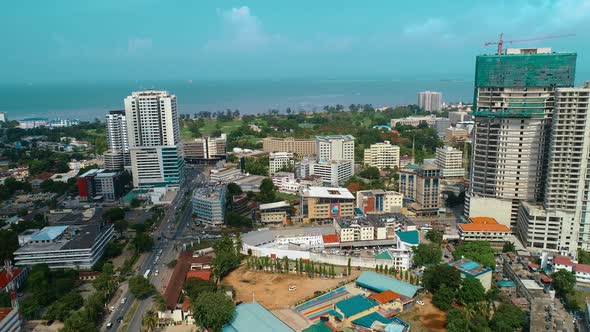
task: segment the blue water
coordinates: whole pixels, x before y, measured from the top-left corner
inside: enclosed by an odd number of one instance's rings
[[[281,80],[196,81],[121,82],[33,84],[0,84],[0,111],[7,112],[8,119],[17,119],[33,116],[72,118],[78,118],[83,120],[102,119],[109,110],[123,109],[123,99],[133,91],[144,89],[160,89],[169,91],[177,96],[180,113],[189,114],[201,111],[213,111],[229,109],[239,109],[242,114],[264,112],[272,108],[283,110],[290,106],[294,111],[305,110],[319,110],[325,105],[373,104],[375,107],[403,105],[417,102],[417,92],[425,90],[441,91],[445,102],[463,101],[471,102],[473,94],[473,83],[468,80],[405,80],[383,79],[349,80],[343,79],[287,79]]]

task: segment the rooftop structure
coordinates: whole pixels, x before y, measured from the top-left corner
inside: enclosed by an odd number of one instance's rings
[[[309,187],[302,190],[302,195],[305,197],[336,199],[355,199],[354,195],[346,188],[329,187]]]
[[[362,295],[356,295],[354,296],[336,303],[334,305],[336,309],[342,313],[344,317],[350,317],[367,310],[372,308],[378,305],[376,301],[370,298],[366,297]]]
[[[305,139],[285,138],[271,137],[267,137],[262,139],[263,147],[263,151],[270,153],[271,152],[290,152],[295,154],[299,156],[307,156],[316,155],[316,139]]]
[[[396,234],[400,241],[404,242],[411,246],[416,246],[420,243],[419,238],[419,232],[416,230],[410,230],[408,231],[397,231]]]
[[[465,258],[461,258],[461,259],[448,263],[448,265],[456,269],[460,272],[462,277],[474,278],[479,280],[486,291],[491,288],[492,273],[492,269],[488,267],[483,266],[480,264],[471,260]]]
[[[222,332],[249,332],[253,331],[262,332],[294,332],[291,328],[262,306],[255,302],[250,303],[242,303],[237,306],[234,316],[231,322],[222,328]]]
[[[383,213],[400,212],[403,205],[403,194],[395,191],[386,191],[378,189],[374,189],[372,190],[361,190],[356,193],[356,207],[360,209],[364,213],[368,214],[377,213]]]
[[[225,185],[210,185],[195,190],[192,201],[193,205],[193,211],[196,215],[197,221],[211,226],[221,226],[224,222],[226,206],[226,189]]]
[[[389,290],[412,299],[421,288],[421,287],[380,274],[370,271],[365,271],[359,276],[355,282],[358,286],[378,292],[383,292]]]

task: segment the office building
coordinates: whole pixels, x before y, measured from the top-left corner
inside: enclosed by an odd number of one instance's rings
[[[294,168],[295,178],[300,179],[305,178],[311,175],[312,175],[312,165],[316,163],[316,160],[312,158],[308,157],[296,162]]]
[[[547,251],[561,252],[565,251],[575,253],[577,248],[590,249],[590,223],[588,211],[589,200],[586,193],[590,190],[590,175],[588,171],[590,152],[590,138],[588,134],[590,130],[590,82],[581,88],[557,88],[555,92],[555,103],[548,141],[547,170],[542,185],[544,189],[543,201],[521,203],[518,217],[517,232],[524,245],[530,250],[538,252]]]
[[[436,158],[435,162],[436,166],[441,169],[441,174],[443,178],[460,177],[465,177],[465,168],[463,168],[463,152],[450,146],[445,146],[443,147],[438,147],[436,150]]]
[[[446,130],[451,127],[450,119],[442,117],[437,117],[435,120],[435,124],[434,128],[436,129],[438,137],[442,139],[446,136]]]
[[[404,195],[405,202],[409,210],[419,215],[430,215],[437,214],[440,207],[442,207],[442,202],[440,196],[440,180],[442,179],[441,170],[437,166],[409,164],[399,172],[399,192]]]
[[[457,123],[471,120],[471,116],[467,112],[461,111],[450,111],[448,114],[448,118],[452,127],[457,125]]]
[[[14,252],[15,266],[31,266],[39,264],[47,264],[50,269],[63,269],[67,268],[89,270],[99,261],[103,254],[107,244],[113,236],[113,226],[109,224],[104,225],[96,223],[91,224],[63,226],[49,226],[42,229],[31,236],[31,240]]]
[[[458,127],[450,127],[445,130],[445,134],[444,138],[445,142],[450,143],[462,143],[470,139],[470,133],[468,128]]]
[[[442,110],[442,93],[438,92],[426,91],[422,91],[424,92],[419,92],[418,97],[418,103],[419,107],[428,112],[436,112]]]
[[[134,187],[155,187],[178,186],[183,177],[184,162],[180,148],[179,123],[176,96],[164,91],[149,91],[134,92],[124,100],[129,143],[131,155],[131,165]]]
[[[101,199],[107,201],[113,201],[119,199],[123,194],[126,183],[124,174],[120,172],[107,172],[103,169],[92,169],[79,176],[77,180],[79,195],[80,199],[85,200]]]
[[[422,123],[426,123],[430,127],[434,127],[436,123],[437,118],[433,115],[426,116],[412,116],[404,118],[395,119],[391,119],[390,122],[391,127],[393,130],[396,126],[398,124],[406,126],[411,126],[418,127]]]
[[[209,185],[209,186],[196,189],[193,195],[192,201],[193,207],[193,212],[196,216],[196,221],[212,227],[221,227],[224,223],[226,204],[226,185]]]
[[[259,216],[258,220],[263,224],[288,224],[290,221],[292,206],[286,201],[281,201],[277,202],[264,204],[260,204],[259,209]]]
[[[372,190],[356,191],[356,207],[366,214],[379,213],[387,213],[400,212],[403,205],[403,194],[393,191],[386,191],[378,189]]]
[[[574,85],[576,53],[553,53],[551,49],[533,48],[531,49],[507,49],[506,54],[482,55],[477,57],[473,114],[475,118],[469,191],[466,196],[465,207],[466,216],[488,216],[516,230],[520,202],[540,202],[543,198],[548,157],[551,122],[556,102],[556,88],[570,87]]]
[[[311,165],[311,175],[313,175],[321,177],[324,185],[327,186],[336,186],[343,185],[346,181],[352,177],[353,173],[354,165],[353,161],[347,160],[331,160],[327,161],[317,162]]]
[[[351,135],[333,135],[331,136],[317,136],[316,139],[317,160],[321,162],[333,160],[348,160],[354,162],[354,142],[355,138]]]
[[[49,125],[49,120],[48,118],[36,117],[32,117],[28,118],[25,118],[21,120],[17,121],[19,122],[19,128],[24,129],[31,129],[41,127],[45,127]]]
[[[317,220],[328,219],[343,216],[354,216],[355,198],[346,188],[326,187],[310,187],[301,188],[301,208],[300,208],[304,222],[309,222]]]
[[[400,147],[392,144],[388,141],[383,142],[369,145],[371,146],[364,150],[364,165],[367,166],[376,167],[380,170],[385,170],[383,169],[389,168],[393,170],[395,167],[399,168],[400,151]]]
[[[277,172],[283,170],[292,171],[294,167],[294,154],[289,152],[274,152],[269,154],[269,172],[271,176]]]
[[[301,139],[289,138],[271,137],[267,137],[262,139],[263,145],[263,151],[268,153],[275,152],[289,152],[294,154],[300,157],[307,156],[316,156],[316,141],[313,139]]]
[[[20,332],[22,328],[22,322],[20,317],[18,307],[0,307],[0,331],[7,332]]]
[[[0,122],[5,122],[9,121],[7,119],[7,113],[5,112],[0,112]]]
[[[219,137],[205,137],[197,138],[191,141],[186,141],[182,143],[183,154],[186,162],[193,164],[214,163],[220,160],[226,160],[226,135],[223,134]]]
[[[130,157],[126,118],[124,110],[116,110],[114,111],[110,111],[106,116],[106,130],[108,151],[105,154],[105,168],[109,170],[121,170],[126,166],[130,166]]]

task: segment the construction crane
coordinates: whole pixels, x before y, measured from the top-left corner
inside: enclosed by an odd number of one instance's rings
[[[568,34],[560,35],[546,36],[527,39],[515,40],[506,40],[508,41],[503,40],[503,33],[500,33],[498,41],[484,43],[484,46],[495,45],[497,45],[497,54],[503,54],[503,47],[504,43],[511,43],[524,42],[542,40],[559,38],[570,37],[575,36],[575,34]]]

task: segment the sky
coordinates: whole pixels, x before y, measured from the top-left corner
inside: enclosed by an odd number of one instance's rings
[[[496,40],[499,33],[503,31],[506,40],[566,34],[577,34],[571,37],[514,44],[521,47],[548,46],[560,51],[578,51],[578,75],[587,73],[590,81],[590,0],[530,1],[472,1],[460,0],[446,1],[336,0],[260,1],[188,0],[106,0],[94,1],[60,0],[56,1],[12,1],[3,5],[0,16],[0,83],[74,81],[252,79],[321,77],[326,78],[368,78],[373,77],[410,78],[472,78],[476,54],[495,52],[494,46],[483,47],[484,42]]]

